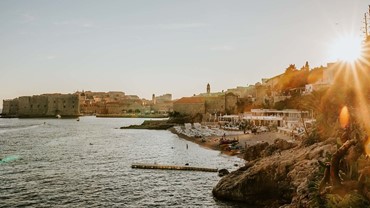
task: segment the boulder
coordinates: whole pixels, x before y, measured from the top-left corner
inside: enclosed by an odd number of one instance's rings
[[[242,167],[222,178],[214,188],[212,192],[215,197],[219,199],[241,201],[253,205],[259,205],[271,207],[277,207],[281,206],[288,207],[309,207],[309,196],[308,183],[317,173],[319,169],[318,160],[325,161],[325,154],[323,152],[336,150],[331,144],[319,143],[308,147],[295,148],[288,151],[282,151],[278,154],[274,154],[270,156],[256,160],[252,163],[247,163],[248,167]],[[288,145],[286,144],[279,145],[274,144],[276,149],[286,149]],[[262,144],[257,147],[265,148],[269,145]],[[249,155],[247,158],[251,158]]]
[[[225,176],[229,174],[229,171],[226,169],[220,169],[218,172],[218,176],[221,177]]]
[[[258,143],[254,145],[245,147],[245,152],[244,159],[248,161],[250,161],[261,158],[273,155],[275,153],[279,153],[280,155],[282,150],[283,151],[299,146],[295,143],[289,142],[286,140],[277,138],[271,146],[268,142]]]
[[[296,143],[290,142],[286,140],[282,139],[278,139],[280,138],[274,140],[274,144],[272,145],[276,146],[276,148],[282,151],[290,149],[295,147],[298,146]]]
[[[258,143],[255,145],[250,146],[246,146],[245,150],[244,159],[247,161],[251,161],[261,157],[261,152],[268,146],[269,146],[268,142],[264,142],[262,143]]]

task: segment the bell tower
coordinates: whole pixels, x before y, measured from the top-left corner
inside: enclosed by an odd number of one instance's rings
[[[207,88],[206,91],[207,89],[207,94],[210,94],[210,84],[208,82],[207,87]]]

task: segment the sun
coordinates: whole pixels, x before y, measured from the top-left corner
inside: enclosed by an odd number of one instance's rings
[[[333,41],[331,45],[330,51],[330,55],[332,59],[348,62],[354,62],[360,58],[362,54],[362,39],[353,35],[345,35],[347,36],[342,36],[335,39]]]

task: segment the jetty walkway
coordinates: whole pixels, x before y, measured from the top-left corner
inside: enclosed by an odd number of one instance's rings
[[[155,169],[174,170],[180,170],[193,171],[212,172],[218,172],[218,169],[214,168],[193,167],[189,166],[181,166],[167,165],[153,164],[149,164],[135,163],[131,165],[131,168],[140,169]]]

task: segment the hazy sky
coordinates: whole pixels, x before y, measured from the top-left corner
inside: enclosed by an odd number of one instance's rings
[[[301,67],[307,59],[312,67],[323,65],[332,60],[327,48],[336,36],[346,33],[354,33],[360,37],[364,13],[368,10],[368,0],[254,0],[72,0],[0,0],[0,100],[14,98],[23,95],[30,95],[55,92],[72,93],[78,90],[107,91],[123,91],[127,94],[133,94],[149,99],[153,93],[157,95],[172,92],[174,99],[206,91],[206,84],[210,82],[212,91],[218,91],[259,82],[263,78],[269,78],[281,73],[291,64]]]

